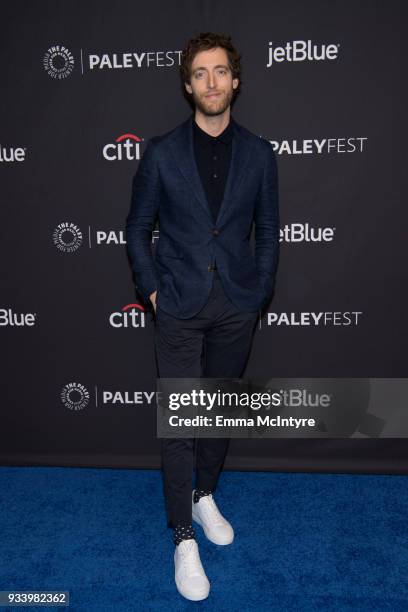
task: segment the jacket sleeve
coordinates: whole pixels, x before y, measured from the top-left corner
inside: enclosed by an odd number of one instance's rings
[[[130,211],[126,220],[126,240],[132,268],[135,275],[137,289],[146,303],[150,304],[149,297],[158,287],[156,266],[152,254],[152,235],[159,206],[160,194],[160,178],[153,143],[149,141],[142,158],[139,163],[138,168],[133,178]]]
[[[265,295],[265,303],[270,296],[274,288],[276,271],[277,270],[279,255],[279,204],[278,181],[278,172],[276,158],[275,154],[269,142],[265,140],[265,160],[262,183],[256,200],[254,220],[255,222],[255,260],[258,274],[264,287]]]

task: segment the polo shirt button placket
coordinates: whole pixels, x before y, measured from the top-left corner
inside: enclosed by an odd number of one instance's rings
[[[217,168],[217,164],[213,164],[213,178],[218,178]],[[218,158],[216,154],[216,142],[214,142],[213,145],[213,160],[215,160],[215,162]]]

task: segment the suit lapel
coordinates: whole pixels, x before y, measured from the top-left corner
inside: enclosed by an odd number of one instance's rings
[[[174,158],[179,167],[182,174],[189,184],[194,194],[208,216],[209,222],[214,225],[211,211],[196,163],[194,150],[193,137],[193,113],[188,120],[182,123],[175,139],[171,142]],[[224,192],[217,219],[216,224],[220,223],[222,217],[225,213],[239,187],[250,159],[250,153],[251,145],[242,133],[238,124],[231,118],[233,122],[233,134],[230,166]]]

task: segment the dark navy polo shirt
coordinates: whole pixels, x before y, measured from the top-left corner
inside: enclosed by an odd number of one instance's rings
[[[215,224],[223,197],[231,159],[233,129],[231,117],[228,125],[221,134],[216,137],[210,135],[199,127],[193,117],[193,136],[195,157],[199,173]]]

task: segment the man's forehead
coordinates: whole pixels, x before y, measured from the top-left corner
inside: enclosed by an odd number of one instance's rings
[[[192,68],[195,69],[200,66],[206,66],[211,67],[222,64],[228,66],[228,58],[225,49],[217,48],[213,49],[199,52],[195,57],[192,63]]]

